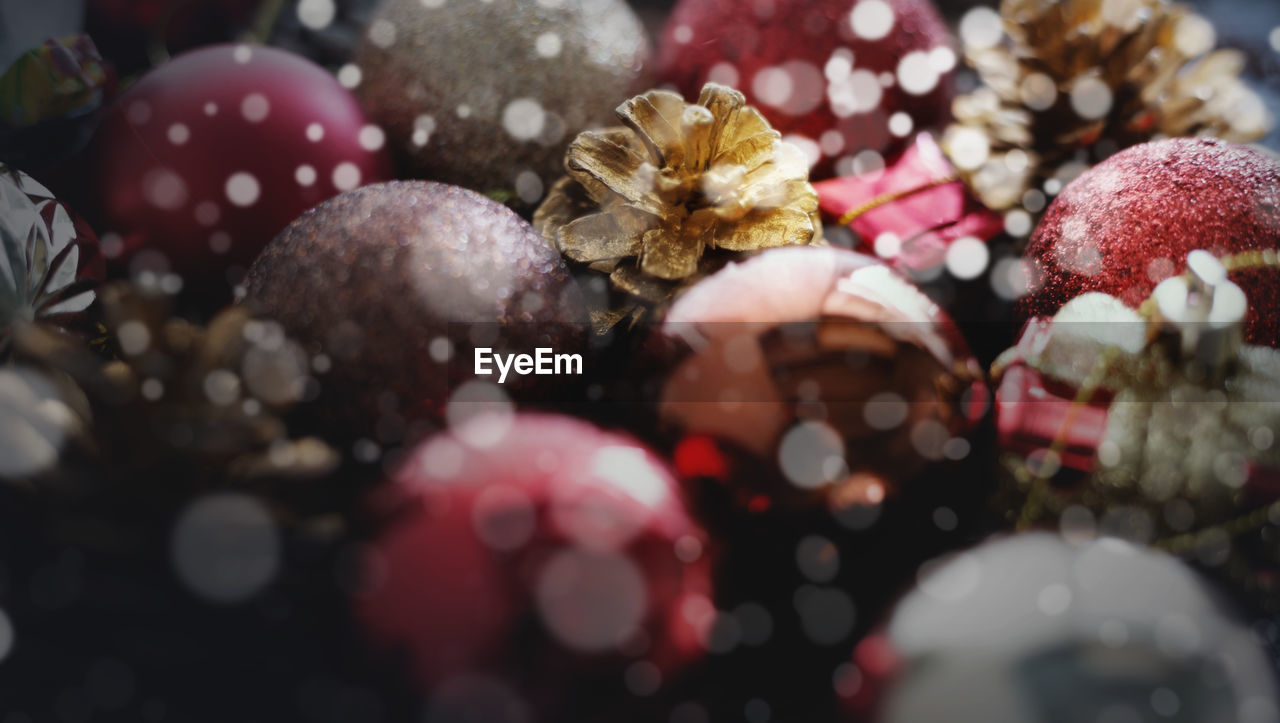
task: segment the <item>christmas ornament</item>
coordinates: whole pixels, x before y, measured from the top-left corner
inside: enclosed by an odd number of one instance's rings
[[[1271,122],[1263,102],[1237,77],[1244,66],[1244,56],[1235,50],[1212,50],[1216,40],[1213,25],[1184,6],[1164,0],[1101,3],[1091,0],[1039,3],[1028,0],[1003,0],[999,15],[981,7],[967,13],[960,27],[966,59],[977,71],[983,86],[953,103],[954,121],[943,138],[943,146],[979,199],[990,208],[1003,211],[1023,204],[1027,194],[1054,193],[1090,165],[1123,148],[1164,136],[1212,136],[1243,143],[1263,136]]]
[[[713,437],[751,453],[790,482],[765,491],[774,501],[820,498],[836,508],[876,503],[933,463],[965,457],[970,446],[964,437],[984,411],[986,398],[980,370],[948,316],[919,290],[872,258],[841,249],[778,249],[730,266],[694,286],[672,306],[660,331],[685,346],[685,354],[674,362],[660,394],[660,420],[685,435]]]
[[[230,266],[247,266],[267,242],[304,210],[342,191],[388,178],[389,168],[381,130],[367,122],[353,97],[328,72],[293,54],[265,47],[217,46],[185,54],[147,74],[117,101],[95,140],[97,194],[102,200],[102,228],[122,236],[126,254],[145,249],[161,252],[190,285],[221,288],[208,291],[228,298],[226,274]]]
[[[803,143],[816,167],[814,177],[824,177],[843,164],[851,165],[860,152],[888,153],[914,130],[934,126],[946,117],[955,60],[945,25],[929,0],[802,0],[765,6],[748,0],[684,0],[676,4],[665,28],[658,56],[659,77],[689,96],[709,81],[739,88],[785,138]]]
[[[649,48],[643,27],[625,2],[618,0],[529,3],[516,1],[423,3],[418,0],[388,0],[379,7],[356,54],[352,73],[360,78],[356,92],[372,118],[387,129],[391,145],[406,168],[421,176],[486,192],[501,192],[531,206],[541,199],[545,188],[561,175],[564,147],[581,131],[606,122],[612,107],[643,87]]]
[[[747,106],[741,92],[709,83],[693,105],[670,92],[651,91],[621,104],[616,114],[626,126],[582,133],[571,144],[564,163],[569,175],[557,182],[534,217],[535,227],[571,261],[587,265],[591,270],[607,274],[620,299],[608,310],[595,310],[596,325],[607,328],[628,316],[635,318],[739,253],[780,246],[811,244],[822,240],[815,193],[808,183],[806,166],[799,150],[783,141],[755,109]]]
[[[104,276],[105,268],[96,237],[86,225],[44,187],[22,171],[0,164],[0,267],[5,272],[0,274],[0,356],[6,351],[13,327],[20,323],[37,321],[63,325],[76,321],[95,299],[94,287]]]
[[[1161,280],[1181,272],[1187,253],[1198,248],[1221,254],[1275,249],[1280,242],[1280,161],[1251,149],[1207,139],[1172,139],[1145,144],[1119,153],[1072,182],[1049,208],[1026,250],[1034,291],[1018,303],[1024,317],[1051,314],[1067,301],[1086,291],[1104,292],[1135,306],[1148,296]],[[1233,278],[1253,300],[1245,332],[1250,343],[1280,345],[1280,317],[1278,277],[1267,271],[1244,268],[1234,271]]]
[[[313,353],[324,353],[334,367],[324,378],[324,395],[352,421],[375,421],[387,411],[415,417],[440,415],[450,389],[474,375],[473,348],[491,348],[495,354],[534,352],[539,346],[563,354],[579,351],[586,338],[586,314],[580,291],[573,285],[559,256],[514,212],[472,191],[430,182],[393,182],[350,191],[304,214],[271,243],[248,272],[246,302],[281,324]],[[557,386],[557,377],[526,376],[506,379],[503,387],[514,393],[533,393]]]
[[[1075,516],[1097,517],[1108,532],[1162,545],[1222,568],[1252,588],[1275,584],[1244,568],[1280,511],[1275,480],[1280,469],[1280,449],[1270,443],[1280,425],[1280,350],[1242,344],[1247,299],[1240,287],[1226,279],[1231,271],[1249,267],[1274,274],[1280,266],[1275,251],[1245,252],[1219,260],[1199,249],[1188,256],[1186,274],[1163,281],[1138,312],[1111,296],[1088,292],[1067,303],[1052,319],[1033,320],[1018,345],[996,361],[998,428],[1019,501],[1018,523],[1023,526]],[[1261,561],[1275,568],[1274,553],[1266,552]]]
[[[1277,690],[1269,663],[1250,626],[1197,575],[1174,558],[1112,538],[1070,543],[1050,534],[1037,533],[994,540],[922,566],[918,586],[900,602],[883,631],[862,641],[853,660],[863,674],[861,691],[851,698],[851,708],[871,702],[878,723],[972,720],[1033,723],[1064,720],[1272,720],[1276,714]]]
[[[921,133],[901,155],[885,168],[859,175],[844,176],[814,184],[822,210],[839,225],[850,227],[864,244],[906,273],[926,273],[948,262],[948,252],[956,241],[967,238],[982,243],[1004,231],[1004,220],[976,202],[929,133]],[[962,277],[978,276],[985,266],[952,257],[950,267]]]
[[[714,615],[706,535],[687,515],[677,483],[659,458],[631,438],[564,417],[534,414],[483,415],[425,442],[407,456],[378,505],[388,513],[388,525],[371,541],[364,559],[368,582],[356,601],[358,619],[373,642],[403,659],[430,698],[445,699],[465,680],[515,687],[510,694],[523,707],[530,705],[556,720],[553,709],[576,701],[573,694],[588,695],[595,684],[617,687],[625,671],[639,666],[665,680],[702,655],[705,629]],[[468,711],[483,703],[472,699]]]

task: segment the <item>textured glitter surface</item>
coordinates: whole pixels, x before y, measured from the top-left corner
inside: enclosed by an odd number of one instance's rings
[[[1017,306],[1022,317],[1052,314],[1067,301],[1089,290],[1114,295],[1133,307],[1141,303],[1162,279],[1183,272],[1188,252],[1201,248],[1217,254],[1280,247],[1280,161],[1251,149],[1207,139],[1172,139],[1136,146],[1114,156],[1073,181],[1052,204],[1025,251],[1040,285]],[[1239,271],[1232,276],[1250,298],[1251,306],[1246,335],[1252,343],[1280,346],[1280,276],[1273,268]]]
[[[339,406],[369,414],[380,408],[398,408],[409,414],[437,411],[446,391],[444,382],[457,383],[471,371],[469,323],[481,324],[498,336],[485,345],[528,352],[539,346],[550,346],[562,353],[573,351],[575,330],[581,332],[587,323],[584,303],[558,255],[515,213],[490,199],[460,188],[428,182],[396,182],[360,188],[337,197],[303,215],[271,243],[250,269],[247,280],[247,303],[274,319],[313,353],[327,353],[335,366],[321,381],[326,393],[348,393]],[[450,338],[461,361],[449,365],[432,354],[432,341]],[[556,334],[555,322],[580,324]]]
[[[623,0],[564,0],[560,2],[535,2],[524,0],[470,0],[426,3],[421,0],[387,0],[371,22],[394,26],[394,40],[385,48],[366,38],[354,59],[363,77],[356,91],[367,111],[386,129],[392,145],[414,174],[483,191],[516,188],[526,202],[535,203],[544,189],[563,174],[563,151],[576,134],[590,127],[612,123],[614,107],[647,85],[642,78],[650,47],[640,22]],[[536,186],[526,172],[536,175]]]
[[[946,118],[951,92],[951,72],[936,73],[934,63],[926,61],[918,74],[906,57],[922,58],[937,48],[950,48],[949,32],[929,0],[794,0],[763,3],[752,0],[680,0],[666,24],[658,55],[659,80],[673,84],[690,99],[709,80],[739,88],[784,137],[797,134],[820,146],[826,133],[834,130],[839,136],[838,148],[829,135],[815,177],[829,175],[837,158],[851,158],[864,148],[883,153],[906,142],[890,131],[890,118],[899,110],[911,118],[910,128],[928,128]],[[903,78],[916,83],[934,83],[928,91],[917,95],[903,89]],[[873,15],[871,33],[863,19],[869,12]],[[876,37],[887,22],[892,23],[883,37]]]

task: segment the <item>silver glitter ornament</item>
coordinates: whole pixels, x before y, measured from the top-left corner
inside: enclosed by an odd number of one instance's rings
[[[320,389],[322,407],[346,425],[360,429],[385,418],[441,420],[452,391],[474,377],[473,348],[492,348],[494,353],[532,353],[540,347],[569,355],[583,350],[587,321],[586,306],[560,257],[523,219],[499,203],[467,190],[438,183],[406,181],[366,186],[340,195],[303,214],[270,243],[248,271],[245,304],[276,321],[314,357],[321,354]],[[502,389],[520,399],[552,395],[565,380],[552,375],[508,378]]]
[[[535,204],[562,173],[565,146],[582,130],[612,122],[614,108],[643,87],[650,46],[641,22],[622,0],[385,0],[373,17],[358,48],[349,81],[359,78],[356,93],[373,120],[383,127],[406,172],[486,192],[505,191],[526,204]]]
[[[897,668],[883,689],[876,723],[976,721],[1003,723],[1222,721],[1258,723],[1280,719],[1275,680],[1258,638],[1226,600],[1175,558],[1112,538],[1066,541],[1047,532],[992,540],[976,548],[921,566],[918,586],[899,603],[884,632],[864,642],[858,659],[868,661],[873,650],[891,651]]]

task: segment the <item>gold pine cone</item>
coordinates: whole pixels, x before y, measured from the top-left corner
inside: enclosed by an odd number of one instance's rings
[[[813,244],[822,241],[817,194],[808,181],[808,164],[802,152],[779,135],[739,91],[708,82],[695,105],[668,91],[651,91],[624,102],[615,112],[624,126],[580,133],[567,150],[565,164],[568,175],[556,182],[533,218],[535,227],[567,258],[609,276],[613,289],[622,293],[622,302],[594,316],[604,327],[658,304],[741,253],[783,246]]]
[[[1023,203],[1025,193],[1055,178],[1059,187],[1102,158],[1126,147],[1160,137],[1210,136],[1233,142],[1247,142],[1264,136],[1272,122],[1260,98],[1238,77],[1245,61],[1239,50],[1216,49],[1213,25],[1184,6],[1164,0],[1003,0],[997,28],[995,18],[972,14],[968,33],[962,25],[965,57],[981,77],[982,87],[953,101],[954,122],[944,134],[943,146],[978,199],[990,208],[1003,211]]]

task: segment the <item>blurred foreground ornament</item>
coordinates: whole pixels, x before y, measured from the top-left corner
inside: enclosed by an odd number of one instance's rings
[[[25,173],[0,163],[0,357],[6,352],[14,325],[36,321],[64,325],[77,319],[95,300],[94,286],[104,277],[105,268],[96,237],[90,229],[49,191]]]
[[[975,200],[950,162],[929,133],[921,133],[903,153],[883,169],[814,183],[823,212],[842,226],[849,226],[868,248],[906,273],[926,273],[946,263],[949,249],[958,239],[972,239],[983,244],[1004,230],[1004,221]]]
[[[778,482],[759,492],[774,502],[819,500],[835,508],[878,503],[932,464],[966,457],[970,446],[965,437],[985,411],[987,399],[981,372],[949,317],[923,293],[886,266],[855,252],[828,248],[777,249],[728,267],[694,286],[673,305],[661,327],[662,336],[682,348],[664,381],[658,413],[663,423],[684,435],[712,437],[749,453],[780,474],[763,475]]]
[[[530,206],[538,202],[552,182],[562,174],[564,148],[579,132],[608,123],[611,108],[648,85],[646,69],[651,49],[643,26],[625,0],[561,0],[531,3],[524,0],[494,0],[490,2],[423,2],[419,0],[385,0],[374,14],[352,64],[343,69],[371,118],[387,130],[389,144],[404,169],[419,177],[458,185],[487,194],[500,193]]]
[[[989,208],[1002,212],[1024,203],[1028,193],[1053,195],[1087,167],[1126,147],[1161,137],[1212,136],[1236,143],[1263,137],[1272,122],[1261,99],[1239,79],[1245,57],[1236,50],[1213,50],[1217,38],[1211,22],[1168,0],[1133,0],[1128,2],[1003,0],[999,14],[983,6],[970,11],[959,26],[966,59],[977,71],[983,84],[977,91],[957,98],[952,108],[956,119],[943,136],[943,146],[974,193]]]
[[[804,147],[816,178],[825,178],[842,167],[900,149],[912,132],[934,127],[946,120],[956,59],[945,23],[931,0],[785,0],[763,4],[750,0],[683,0],[677,2],[665,27],[659,51],[659,78],[689,96],[709,81],[738,88],[788,140]]]
[[[1187,254],[1199,248],[1220,256],[1254,252],[1273,252],[1280,247],[1280,160],[1262,152],[1216,140],[1180,138],[1147,143],[1120,152],[1074,180],[1051,205],[1024,252],[1029,263],[1030,294],[1019,301],[1018,310],[1024,317],[1053,315],[1064,303],[1089,290],[1106,293],[1136,308],[1163,279],[1182,272]],[[1248,263],[1232,267],[1232,278],[1250,298],[1245,338],[1252,343],[1280,347],[1280,274]]]
[[[231,300],[230,289],[239,278],[228,279],[228,270],[247,267],[272,237],[309,208],[341,192],[389,178],[391,170],[382,131],[369,123],[352,95],[326,70],[299,56],[272,48],[222,45],[189,52],[149,72],[116,101],[93,144],[96,196],[102,199],[102,228],[120,236],[127,255],[147,250],[161,254],[167,265],[160,271],[176,271],[215,309]]]
[[[343,424],[355,429],[371,428],[384,416],[393,427],[414,419],[441,420],[450,391],[475,375],[474,348],[487,347],[498,353],[532,354],[540,346],[565,355],[581,350],[588,336],[586,307],[560,256],[515,212],[475,192],[443,184],[416,181],[379,184],[347,192],[304,214],[270,243],[248,272],[246,305],[279,322],[314,355],[322,354],[332,368],[324,375],[324,406]],[[505,389],[516,395],[538,395],[565,383],[556,377],[526,376],[506,380]]]
[[[1233,721],[1259,723],[1280,720],[1274,673],[1252,629],[1215,590],[1177,559],[1112,538],[1072,543],[1043,532],[995,540],[921,566],[918,586],[900,602],[884,630],[863,640],[852,661],[864,675],[862,689],[849,700],[851,711],[882,723],[939,723],[958,720],[997,723],[1051,723],[1057,721]]]
[[[434,706],[458,707],[452,715],[494,708],[492,699],[453,700],[461,690],[498,690],[511,700],[505,711],[483,720],[563,720],[564,706],[580,706],[603,686],[620,691],[624,671],[635,671],[660,684],[703,654],[706,629],[712,620],[709,540],[686,511],[678,484],[661,460],[635,440],[570,418],[490,409],[479,404],[466,422],[424,442],[408,455],[377,503],[388,521],[364,555],[366,582],[354,601],[363,628],[376,645],[401,656]],[[441,720],[480,720],[469,716]]]
[[[808,182],[807,166],[800,151],[779,136],[737,90],[707,83],[695,105],[671,92],[651,91],[621,104],[616,113],[625,126],[580,134],[570,146],[564,163],[569,175],[557,182],[533,218],[535,226],[566,258],[608,275],[614,291],[612,308],[592,310],[599,328],[606,329],[629,317],[634,322],[652,307],[668,304],[675,294],[744,252],[822,242],[817,196]]]
[[[1163,546],[1194,558],[1264,592],[1275,589],[1274,576],[1255,574],[1259,565],[1275,569],[1274,527],[1280,516],[1280,446],[1273,443],[1280,430],[1280,350],[1242,344],[1247,303],[1244,291],[1226,278],[1233,269],[1256,268],[1280,274],[1276,252],[1246,252],[1219,260],[1201,250],[1189,255],[1186,274],[1163,281],[1138,312],[1112,297],[1090,292],[1070,301],[1051,319],[1032,320],[1018,345],[999,358],[992,373],[998,380],[997,415],[1000,438],[1021,506],[1017,521],[1020,526],[1048,523],[1097,525],[1108,533]]]

